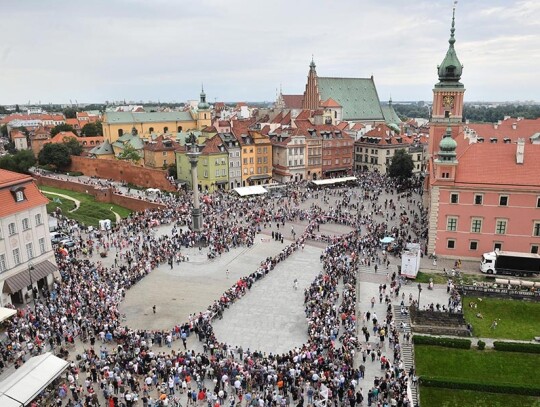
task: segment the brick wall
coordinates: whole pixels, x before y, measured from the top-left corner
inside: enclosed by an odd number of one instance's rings
[[[95,197],[96,201],[115,204],[129,209],[133,211],[142,211],[146,209],[165,208],[165,205],[157,203],[149,202],[144,200],[113,193],[111,188],[101,188],[75,182],[71,181],[56,179],[39,175],[34,175],[37,185],[48,186],[82,193],[86,193]]]
[[[84,157],[76,156],[72,156],[72,162],[69,171],[80,172],[87,176],[96,176],[101,178],[110,179],[117,181],[130,183],[141,187],[150,188],[157,188],[166,191],[175,191],[175,187],[166,179],[167,172],[163,170],[142,167],[133,165],[128,162],[116,160],[100,160]]]

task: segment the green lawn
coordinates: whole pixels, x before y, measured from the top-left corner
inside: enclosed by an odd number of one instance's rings
[[[80,208],[76,211],[71,213],[62,209],[64,215],[85,224],[97,227],[100,219],[109,219],[113,222],[115,222],[115,217],[112,211],[116,212],[123,218],[127,217],[131,212],[131,210],[117,205],[106,203],[96,202],[93,196],[82,193],[75,192],[52,187],[42,186],[41,190],[45,192],[52,192],[64,194],[74,198],[81,202]],[[71,202],[59,197],[62,202]],[[56,195],[49,195],[49,198],[54,199]],[[52,206],[53,210],[58,205]]]
[[[420,399],[422,407],[540,407],[540,400],[536,397],[516,395],[488,393],[482,392],[462,390],[426,387],[420,387]]]
[[[488,298],[484,297],[481,302],[477,297],[466,297],[463,299],[465,319],[473,326],[473,335],[479,337],[488,337],[500,339],[532,340],[535,336],[540,336],[540,303],[515,300],[505,300]],[[490,327],[494,319],[498,321],[496,329],[491,329]],[[469,302],[477,303],[477,308],[469,308]],[[482,313],[483,319],[478,318],[476,313]]]
[[[67,199],[51,195],[46,195],[50,200],[50,201],[47,205],[47,212],[50,213],[54,212],[59,206],[62,211],[62,213],[67,213],[71,210],[75,208],[75,202],[72,201]],[[53,202],[55,201],[52,200],[56,198],[60,198],[61,203]]]
[[[509,352],[501,352],[490,350],[486,351],[454,349],[432,346],[419,345],[415,347],[415,356],[418,375],[435,376],[441,378],[455,379],[494,384],[520,384],[529,383],[540,388],[540,377],[537,372],[540,364],[540,354],[533,354]]]

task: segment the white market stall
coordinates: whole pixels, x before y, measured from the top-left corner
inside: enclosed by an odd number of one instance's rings
[[[26,406],[34,399],[53,381],[64,372],[65,369],[69,366],[69,362],[55,356],[52,353],[48,352],[41,355],[33,357],[12,374],[0,383],[0,406]]]
[[[268,193],[268,192],[263,186],[259,185],[253,185],[255,186],[251,186],[234,188],[234,191],[241,197],[253,195],[260,195]]]
[[[16,314],[16,310],[10,308],[0,307],[0,322],[2,322],[7,319]]]

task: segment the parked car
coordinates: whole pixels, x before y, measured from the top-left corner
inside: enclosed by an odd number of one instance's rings
[[[50,233],[51,238],[51,242],[54,244],[58,244],[61,241],[70,237],[65,234],[60,232],[54,232]]]
[[[77,244],[70,238],[66,238],[64,239],[63,239],[58,243],[62,246],[66,248],[71,248],[75,246]]]

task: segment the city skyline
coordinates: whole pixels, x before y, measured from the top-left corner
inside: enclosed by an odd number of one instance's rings
[[[185,2],[158,0],[149,4],[140,0],[98,1],[90,3],[61,1],[52,5],[37,1],[4,4],[1,32],[4,39],[0,49],[0,104],[37,103],[99,102],[118,100],[181,102],[198,97],[203,82],[209,101],[273,101],[280,86],[285,94],[303,93],[310,62],[313,54],[319,76],[374,77],[381,100],[432,100],[432,86],[437,82],[436,66],[440,64],[447,50],[453,2],[448,0],[405,2],[391,0],[379,5],[372,1],[347,0],[336,2],[309,1],[260,3],[242,0]],[[469,101],[495,101],[534,100],[540,89],[534,78],[540,66],[538,22],[531,17],[540,11],[540,4],[533,1],[480,0],[473,3],[462,1],[456,7],[456,51],[464,67],[462,81],[467,89],[465,99]]]

